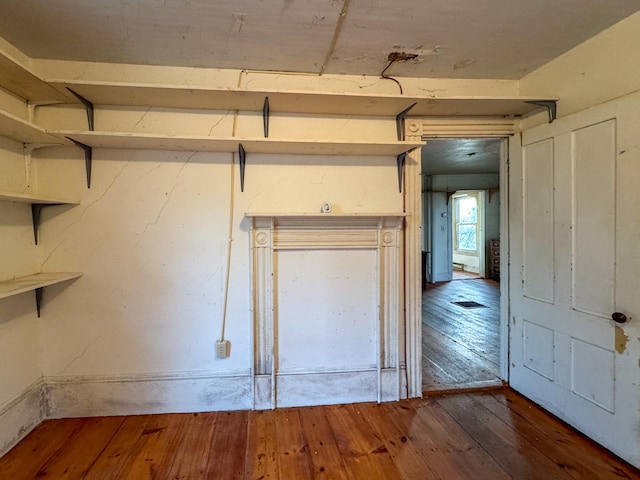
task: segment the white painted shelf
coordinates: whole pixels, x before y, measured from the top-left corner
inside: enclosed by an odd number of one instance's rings
[[[17,278],[10,280],[0,282],[0,299],[5,298],[41,288],[63,282],[80,277],[83,273],[71,272],[57,272],[53,273],[40,273]]]
[[[48,133],[42,128],[5,111],[0,110],[0,136],[8,137],[23,143],[52,144],[62,144],[61,140]]]
[[[432,98],[395,94],[346,93],[259,89],[189,88],[184,86],[72,81],[52,81],[53,84],[63,88],[68,87],[96,105],[149,106],[172,108],[222,110],[262,111],[265,97],[269,98],[270,112],[379,116],[395,116],[415,102],[417,103],[408,114],[414,116],[522,116],[542,107],[525,102],[542,100],[536,97],[448,97]],[[68,99],[76,103],[76,99],[67,92]]]
[[[173,136],[154,134],[139,134],[119,132],[73,131],[58,131],[50,133],[63,137],[68,137],[94,148],[109,148],[165,150],[221,152],[237,152],[240,143],[247,153],[280,154],[343,155],[382,156],[391,155],[395,156],[425,144],[421,142],[397,141],[390,142],[310,140],[228,137],[222,138],[206,137]]]
[[[39,196],[35,196],[27,194],[16,193],[0,192],[0,201],[9,202],[21,203],[36,204],[67,204],[76,205],[80,202],[65,200],[57,199],[50,197]]]

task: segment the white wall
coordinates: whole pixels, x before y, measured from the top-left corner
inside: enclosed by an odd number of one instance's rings
[[[562,117],[628,94],[640,89],[640,70],[638,66],[636,46],[640,44],[640,12],[625,19],[521,79],[520,90],[523,95],[543,95],[547,98],[558,98],[558,116]],[[525,126],[546,121],[546,114],[531,119]]]
[[[71,284],[51,288],[43,313],[43,376],[51,386],[49,410],[58,416],[79,413],[250,408],[249,379],[251,365],[252,338],[249,234],[244,212],[319,212],[323,202],[331,201],[334,212],[402,212],[394,157],[343,157],[247,154],[245,192],[240,191],[237,160],[232,174],[230,153],[144,151],[94,149],[92,189],[84,187],[84,164],[80,149],[70,147],[39,150],[36,160],[41,191],[80,198],[81,204],[58,215],[46,211],[38,260],[44,271],[82,271],[84,276]],[[101,129],[160,133],[178,131],[195,135],[232,135],[233,114],[229,112],[168,112],[161,109],[107,109],[96,111],[96,124]],[[270,134],[275,137],[395,139],[394,120],[273,115]],[[224,295],[230,198],[234,201],[233,236],[226,337],[232,344],[230,359],[215,359],[215,340],[220,337]],[[37,119],[43,126],[64,123],[64,128],[81,128],[86,119],[81,109],[53,107],[39,110]],[[238,135],[261,136],[261,115],[241,114],[237,121]],[[363,360],[350,350],[329,363],[341,362],[340,369],[355,368]],[[132,382],[142,380],[155,385],[155,405],[149,405],[151,391],[136,392]],[[191,382],[182,399],[175,396],[173,382]],[[101,389],[106,382],[118,385],[118,396]],[[221,377],[229,377],[229,388],[222,384]],[[209,390],[210,383],[220,382],[220,386]]]
[[[35,317],[34,292],[29,292],[0,300],[0,453],[13,444],[22,434],[21,429],[29,429],[41,420],[37,398],[31,395],[33,386],[39,383],[41,376],[41,320]],[[0,281],[32,273],[38,270],[38,247],[34,243],[30,209],[29,204],[0,202],[0,228],[2,232],[0,239]],[[0,137],[0,192],[30,193],[35,183],[35,176],[28,176],[24,160],[22,144]],[[0,91],[0,100],[16,114],[20,113],[21,102]],[[36,400],[35,410],[21,417],[15,413]]]

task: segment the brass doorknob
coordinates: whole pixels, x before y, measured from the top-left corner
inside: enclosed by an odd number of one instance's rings
[[[617,323],[624,323],[627,321],[627,317],[624,313],[618,312],[614,312],[611,316],[612,320],[616,322]]]

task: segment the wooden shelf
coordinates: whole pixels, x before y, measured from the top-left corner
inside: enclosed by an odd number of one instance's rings
[[[21,203],[36,204],[49,204],[53,205],[64,204],[69,204],[76,205],[80,202],[74,201],[62,200],[49,197],[45,197],[35,196],[27,194],[0,192],[0,201],[9,202]]]
[[[10,280],[0,282],[0,299],[5,298],[59,283],[80,277],[83,273],[71,272],[57,272],[55,273],[40,273],[17,278]]]
[[[278,154],[342,155],[382,156],[391,155],[395,156],[425,144],[421,142],[413,142],[403,141],[381,142],[310,140],[296,140],[286,139],[229,137],[225,138],[172,136],[153,134],[138,134],[118,132],[63,131],[50,132],[60,137],[68,137],[93,148],[109,148],[161,150],[196,151],[219,152],[238,152],[238,144],[242,144],[247,153]]]
[[[455,97],[431,98],[394,94],[347,93],[298,91],[227,89],[188,88],[182,86],[70,81],[52,81],[57,86],[70,88],[96,105],[110,105],[219,110],[262,111],[265,97],[269,97],[269,104],[271,112],[376,116],[395,116],[415,102],[417,103],[408,114],[414,116],[521,116],[542,108],[525,102],[540,100],[532,97],[477,97],[473,98]],[[76,104],[77,100],[67,92],[68,99]]]
[[[49,101],[62,101],[66,98],[53,87],[32,73],[20,62],[4,51],[0,50],[0,71],[2,71],[0,78],[0,87],[26,100],[34,102]]]
[[[40,317],[42,297],[42,292],[44,287],[60,283],[80,277],[83,274],[75,272],[57,272],[55,273],[40,273],[0,282],[0,299],[13,296],[30,291],[34,291],[35,295],[37,316]]]
[[[64,142],[54,136],[49,134],[42,128],[7,112],[0,110],[0,136],[8,137],[17,141],[24,143],[47,144],[59,144]]]

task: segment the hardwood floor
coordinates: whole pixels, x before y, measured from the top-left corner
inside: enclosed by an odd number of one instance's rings
[[[369,403],[256,411],[244,411],[46,420],[0,460],[0,478],[10,480],[35,479],[225,479],[279,479],[288,480],[321,479],[404,479],[409,480],[428,479],[640,479],[640,472],[617,458],[514,392],[506,388],[499,391],[437,396],[382,404]]]
[[[499,331],[500,309],[499,283],[490,280],[477,278],[468,280],[458,280],[427,285],[423,293],[423,335],[422,339],[423,359],[423,392],[429,392],[501,385],[499,363],[500,335]],[[485,306],[469,309],[453,304],[456,301],[475,301]]]

